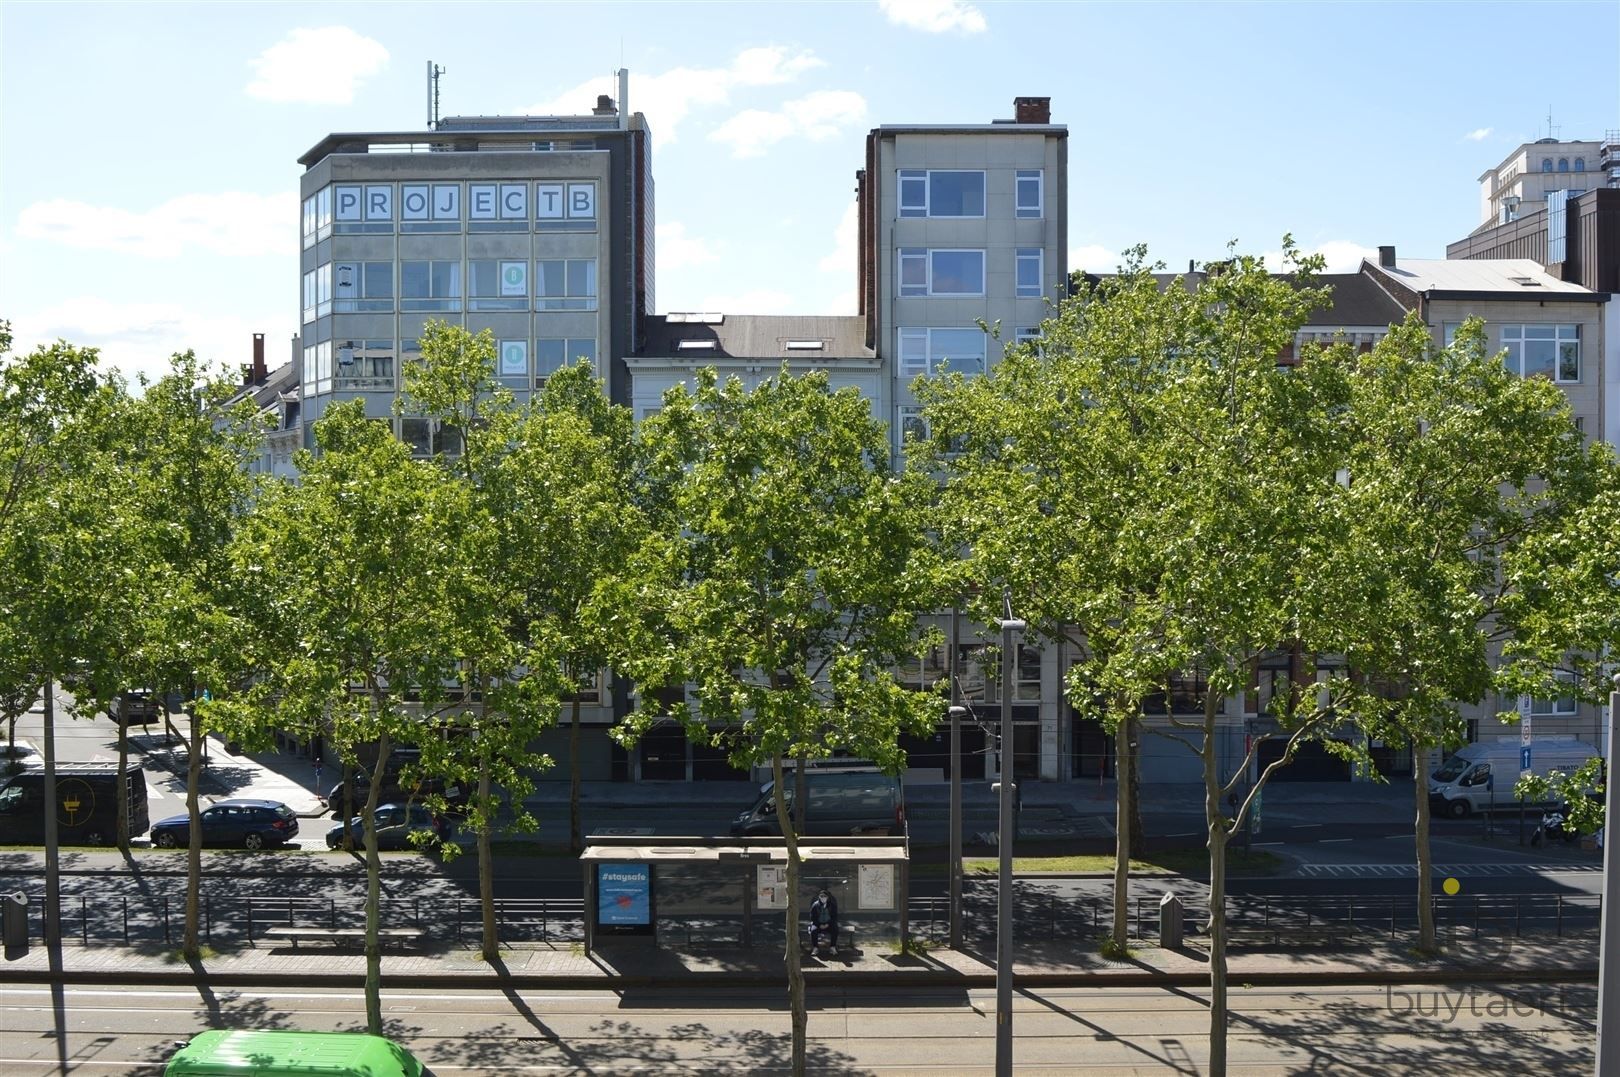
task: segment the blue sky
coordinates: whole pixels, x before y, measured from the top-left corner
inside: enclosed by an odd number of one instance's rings
[[[867,129],[882,123],[982,122],[1009,115],[1015,95],[1050,95],[1054,120],[1070,128],[1070,268],[1110,269],[1119,250],[1139,242],[1173,268],[1220,255],[1229,239],[1249,251],[1275,251],[1284,232],[1351,269],[1363,250],[1394,242],[1403,255],[1436,257],[1477,223],[1477,177],[1521,143],[1546,134],[1549,108],[1560,138],[1595,138],[1620,125],[1620,3],[1091,4],[921,0],[803,3],[257,4],[8,3],[0,10],[0,316],[12,320],[21,349],[59,336],[102,347],[105,360],[129,373],[160,371],[169,352],[190,347],[212,361],[245,362],[255,330],[268,334],[272,366],[284,360],[298,315],[296,158],[330,131],[422,129],[426,60],[442,65],[444,115],[587,110],[618,65],[629,67],[631,108],[646,113],[655,135],[660,310],[854,313],[853,184]]]

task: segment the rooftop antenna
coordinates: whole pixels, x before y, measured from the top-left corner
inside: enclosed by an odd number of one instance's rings
[[[439,101],[439,80],[446,70],[429,60],[427,66],[428,118],[427,122],[430,129],[436,129],[439,121],[440,110]]]
[[[1556,138],[1556,134],[1557,130],[1561,129],[1561,125],[1554,127],[1553,120],[1552,107],[1549,103],[1549,108],[1547,117],[1548,133],[1548,137],[1552,138]]]

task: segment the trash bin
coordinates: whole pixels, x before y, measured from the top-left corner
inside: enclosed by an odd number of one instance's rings
[[[1159,940],[1161,948],[1176,950],[1182,949],[1184,932],[1184,907],[1180,900],[1171,892],[1166,892],[1161,900],[1160,907]]]
[[[28,931],[28,896],[21,892],[13,892],[0,899],[0,935],[3,939],[5,959],[12,960],[25,956],[29,950]]]

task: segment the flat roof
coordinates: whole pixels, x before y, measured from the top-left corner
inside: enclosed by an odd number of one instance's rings
[[[1577,300],[1594,298],[1599,294],[1583,286],[1561,280],[1549,274],[1540,263],[1532,259],[1400,259],[1394,267],[1374,265],[1378,271],[1414,291],[1507,293],[1516,297],[1546,297],[1550,295]]]

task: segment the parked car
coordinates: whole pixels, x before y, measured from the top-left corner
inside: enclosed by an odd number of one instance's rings
[[[431,794],[442,795],[451,806],[465,806],[468,794],[459,784],[448,782],[440,778],[425,778],[410,787],[403,781],[398,771],[391,770],[385,776],[381,797],[389,801],[418,799]],[[362,771],[356,771],[353,776],[353,807],[357,809],[364,804],[370,785],[370,775]],[[343,783],[340,781],[333,785],[326,798],[327,806],[335,818],[341,818],[344,810],[343,797]]]
[[[252,850],[285,844],[298,833],[297,815],[285,804],[269,800],[233,799],[218,802],[201,813],[202,844],[219,846],[240,846]],[[154,845],[165,849],[189,845],[189,815],[179,815],[161,820],[151,827],[151,837]]]
[[[144,726],[161,720],[163,712],[155,693],[148,689],[134,689],[121,692],[111,700],[108,706],[108,717],[122,726],[136,724]]]
[[[59,844],[99,846],[112,843],[117,837],[118,792],[116,763],[64,762],[55,763],[55,812],[46,798],[43,768],[29,764],[10,777],[0,777],[0,840],[8,844],[43,844],[46,816],[55,814]],[[144,833],[149,823],[147,787],[142,769],[133,762],[125,767],[128,829],[131,837]]]
[[[166,1077],[220,1077],[224,1075],[271,1077],[422,1077],[426,1070],[408,1049],[386,1038],[353,1032],[308,1032],[288,1030],[213,1030],[199,1033],[174,1054],[163,1071]]]
[[[448,837],[453,829],[447,820],[417,803],[390,803],[378,806],[374,815],[378,849],[410,849],[416,847],[410,836],[417,832],[427,832],[438,838]],[[350,830],[355,848],[360,848],[364,840],[364,817],[356,815],[347,824],[339,823],[330,828],[326,836],[326,844],[330,850],[342,847],[345,825]]]

